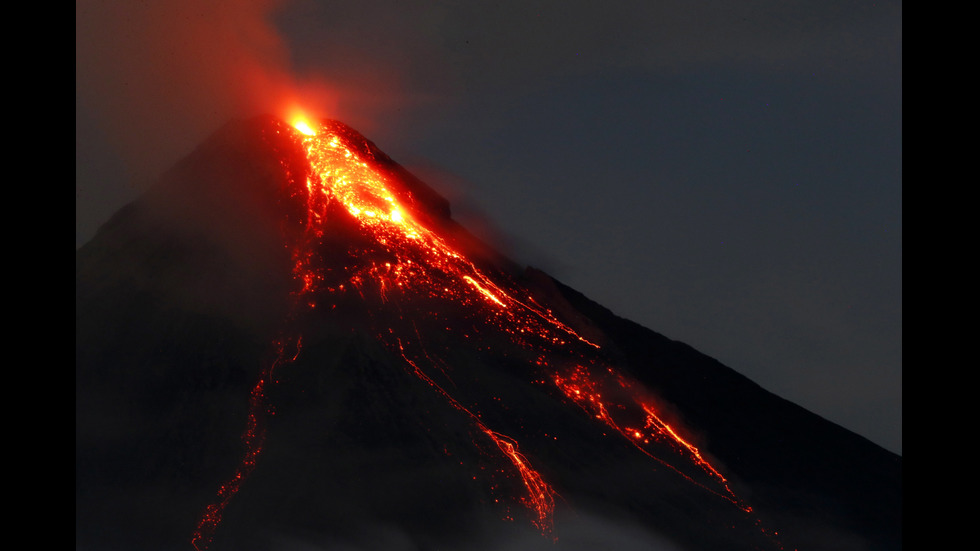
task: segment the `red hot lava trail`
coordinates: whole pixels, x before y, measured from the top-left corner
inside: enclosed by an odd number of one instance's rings
[[[484,270],[453,246],[413,203],[392,174],[380,168],[370,146],[346,126],[329,120],[315,125],[297,120],[292,126],[279,122],[275,134],[302,146],[309,168],[302,174],[290,173],[294,188],[288,194],[303,205],[300,237],[286,239],[293,261],[293,278],[298,288],[293,293],[294,314],[334,306],[339,299],[354,294],[365,303],[387,305],[388,310],[401,312],[401,304],[425,304],[437,318],[439,308],[462,313],[477,331],[499,335],[528,353],[539,380],[549,381],[560,394],[649,456],[694,484],[733,503],[745,512],[751,511],[707,459],[658,414],[654,402],[643,393],[641,386],[605,363],[595,353],[600,346],[578,335],[507,275]],[[389,350],[403,358],[407,370],[429,385],[453,407],[468,418],[477,432],[490,439],[524,494],[519,500],[530,511],[533,523],[544,533],[551,532],[555,490],[544,480],[512,438],[490,428],[474,409],[462,403],[435,380],[447,377],[441,360],[429,352],[421,330],[402,315],[400,324],[375,327],[374,332]],[[246,455],[233,478],[220,487],[216,502],[207,508],[193,537],[194,546],[201,551],[209,545],[224,509],[253,468],[263,446],[262,418],[268,408],[263,390],[274,370],[290,362],[280,343],[278,355],[253,389],[247,430],[244,437]],[[325,258],[325,245],[339,216],[353,223],[362,239],[344,251],[350,263],[337,271],[335,259]],[[656,454],[654,445],[674,450],[672,463]],[[302,335],[291,337],[297,349]]]

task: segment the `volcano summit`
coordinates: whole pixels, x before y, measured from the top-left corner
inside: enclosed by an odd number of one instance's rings
[[[76,545],[78,549],[263,549],[401,548],[430,549],[563,548],[586,545],[614,546],[623,533],[642,534],[637,545],[686,549],[901,549],[901,458],[768,392],[709,357],[619,317],[536,269],[522,268],[469,234],[452,220],[448,203],[357,132],[335,120],[303,125],[262,117],[229,123],[161,178],[143,197],[123,209],[76,253]]]

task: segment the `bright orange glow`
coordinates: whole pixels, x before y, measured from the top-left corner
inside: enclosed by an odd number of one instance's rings
[[[463,276],[463,280],[466,281],[473,286],[485,296],[493,302],[501,306],[507,306],[492,293],[483,287],[471,277],[468,275]]]
[[[302,119],[298,119],[293,121],[293,126],[302,133],[307,136],[315,136],[316,132],[309,124],[306,120]]]

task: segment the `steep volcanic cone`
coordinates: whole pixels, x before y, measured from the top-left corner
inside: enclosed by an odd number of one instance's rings
[[[269,143],[283,154],[283,169],[289,175],[287,203],[304,205],[285,220],[284,238],[292,259],[293,303],[283,338],[277,342],[278,353],[253,388],[243,462],[202,518],[193,543],[201,549],[210,542],[227,505],[256,465],[264,437],[260,419],[269,409],[266,386],[302,354],[305,327],[318,327],[331,310],[358,311],[365,331],[404,361],[403,367],[424,382],[468,423],[474,446],[496,464],[489,485],[528,509],[530,521],[546,535],[553,530],[555,491],[521,449],[518,439],[491,426],[495,419],[507,418],[508,403],[482,382],[472,384],[463,366],[452,361],[453,349],[462,347],[500,358],[521,359],[524,383],[544,385],[544,393],[556,391],[651,458],[694,485],[728,501],[747,514],[752,510],[735,495],[724,476],[692,445],[658,415],[656,403],[636,390],[638,384],[606,362],[597,345],[576,333],[504,272],[489,265],[480,267],[441,232],[430,203],[417,195],[422,188],[407,185],[389,160],[355,131],[334,120],[312,125],[304,121],[289,126],[277,121],[267,130]],[[296,160],[295,146],[301,146],[309,165]],[[527,432],[530,418],[507,430]],[[534,427],[555,432],[559,427]]]
[[[596,513],[633,522],[698,548],[780,549],[783,543],[689,429],[678,422],[677,410],[635,377],[619,344],[565,299],[562,288],[538,272],[524,272],[451,222],[447,203],[354,130],[336,121],[288,123],[272,117],[231,124],[169,174],[150,194],[104,228],[97,246],[79,252],[77,277],[97,272],[98,284],[78,284],[79,311],[102,311],[101,330],[81,328],[77,342],[104,341],[77,351],[80,386],[80,502],[114,504],[85,511],[82,526],[119,527],[117,543],[145,545],[150,530],[168,544],[202,549],[273,549],[289,539],[371,547],[369,534],[388,530],[423,547],[491,542],[501,526],[526,527],[539,541],[562,545],[563,525]],[[143,487],[154,499],[116,506],[116,488]],[[134,426],[106,432],[98,423],[121,409]],[[129,335],[123,347],[101,335],[107,324]],[[96,400],[110,393],[131,396],[127,406]],[[119,473],[95,465],[140,465],[136,472]],[[83,533],[78,540],[106,543],[106,535]],[[126,303],[122,317],[106,304],[110,299]],[[154,438],[134,435],[148,423]]]

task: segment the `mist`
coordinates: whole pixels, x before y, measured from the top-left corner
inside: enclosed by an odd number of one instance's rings
[[[678,545],[669,539],[625,518],[616,519],[591,511],[569,511],[569,518],[561,526],[561,534],[545,535],[523,524],[498,522],[478,528],[479,536],[472,535],[464,542],[433,543],[420,540],[398,527],[380,522],[363,526],[360,536],[345,541],[298,537],[294,534],[275,534],[270,536],[273,551],[417,551],[421,550],[444,551],[589,551],[600,549],[614,549],[618,551],[683,551],[684,547]]]

